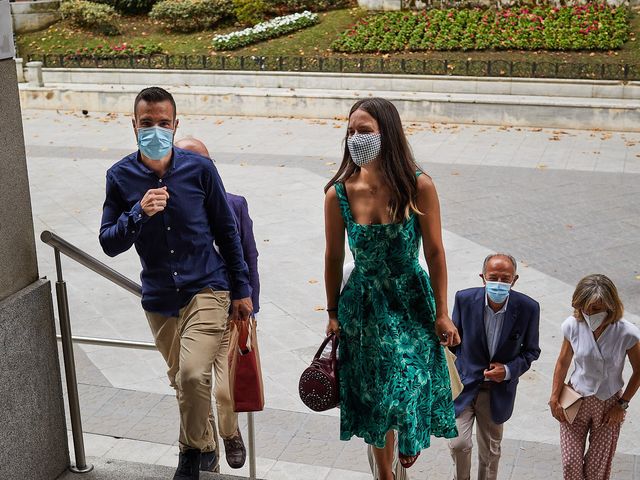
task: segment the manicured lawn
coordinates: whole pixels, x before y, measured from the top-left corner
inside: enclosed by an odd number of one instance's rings
[[[152,21],[146,15],[138,17],[123,17],[123,35],[110,37],[80,30],[63,21],[56,24],[43,31],[18,36],[18,46],[19,54],[25,57],[29,54],[56,53],[64,53],[84,47],[93,47],[106,44],[113,45],[126,42],[131,44],[148,43],[159,44],[168,54],[210,54],[214,53],[211,47],[214,35],[240,29],[229,24],[216,30],[188,34],[168,33],[159,22]],[[338,34],[351,26],[364,12],[354,9],[320,13],[321,20],[320,24],[290,35],[233,51],[235,55],[293,55],[327,53],[329,47]]]
[[[107,37],[79,30],[62,21],[41,32],[22,35],[18,37],[19,54],[26,58],[27,54],[62,53],[84,47],[93,47],[106,44],[113,45],[125,42],[130,44],[151,43],[158,44],[168,54],[215,54],[210,46],[214,34],[228,32],[238,28],[229,24],[217,30],[190,34],[168,34],[159,23],[143,17],[123,17],[125,35]],[[631,17],[632,34],[629,41],[619,51],[603,52],[470,51],[398,53],[382,55],[386,58],[444,60],[490,60],[585,63],[589,64],[612,63],[640,64],[640,42],[637,38],[640,31],[640,14],[636,10]],[[329,47],[337,36],[352,25],[366,13],[357,9],[321,13],[321,23],[290,35],[230,52],[220,53],[216,55],[297,56],[328,56],[350,58],[371,57],[375,58],[381,55],[352,55],[332,53]]]

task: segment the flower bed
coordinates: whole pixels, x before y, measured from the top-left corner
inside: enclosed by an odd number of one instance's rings
[[[221,35],[216,35],[213,39],[213,48],[216,50],[231,50],[239,48],[255,43],[285,35],[298,30],[315,25],[319,22],[319,18],[317,14],[307,11],[285,16],[277,17],[271,20],[260,23],[250,28]]]
[[[362,20],[351,29],[341,34],[332,45],[333,50],[350,53],[439,50],[484,50],[488,49],[537,50],[608,50],[621,48],[629,36],[629,10],[625,7],[618,8],[598,3],[561,7],[540,6],[528,8],[524,7],[500,10],[472,9],[429,10],[418,13],[396,12],[374,15]]]

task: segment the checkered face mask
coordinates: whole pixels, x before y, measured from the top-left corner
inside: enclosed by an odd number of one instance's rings
[[[381,147],[381,137],[379,133],[360,134],[356,133],[347,138],[347,146],[352,159],[355,164],[359,166],[362,166],[370,163],[380,155]]]

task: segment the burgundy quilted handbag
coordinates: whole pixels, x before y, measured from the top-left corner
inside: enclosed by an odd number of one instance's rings
[[[339,406],[339,393],[337,357],[338,339],[334,333],[326,337],[315,355],[311,365],[303,371],[299,383],[299,394],[302,401],[306,406],[313,410],[318,412],[327,410]],[[329,357],[323,357],[322,354],[329,342],[331,342],[331,352]]]

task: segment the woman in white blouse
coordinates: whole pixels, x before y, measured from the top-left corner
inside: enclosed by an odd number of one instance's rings
[[[564,480],[605,480],[610,478],[611,467],[621,426],[625,416],[625,411],[640,385],[640,329],[623,318],[623,307],[614,283],[605,275],[589,275],[578,283],[572,298],[573,315],[562,323],[564,339],[555,367],[552,392],[549,404],[553,415],[560,423],[560,435]],[[581,404],[573,422],[569,423],[559,400],[572,358],[574,362],[574,370],[569,379],[569,385],[582,396]],[[633,373],[623,392],[624,381],[622,375],[626,357],[628,357],[633,369]],[[585,455],[585,444],[589,437],[589,447]]]

